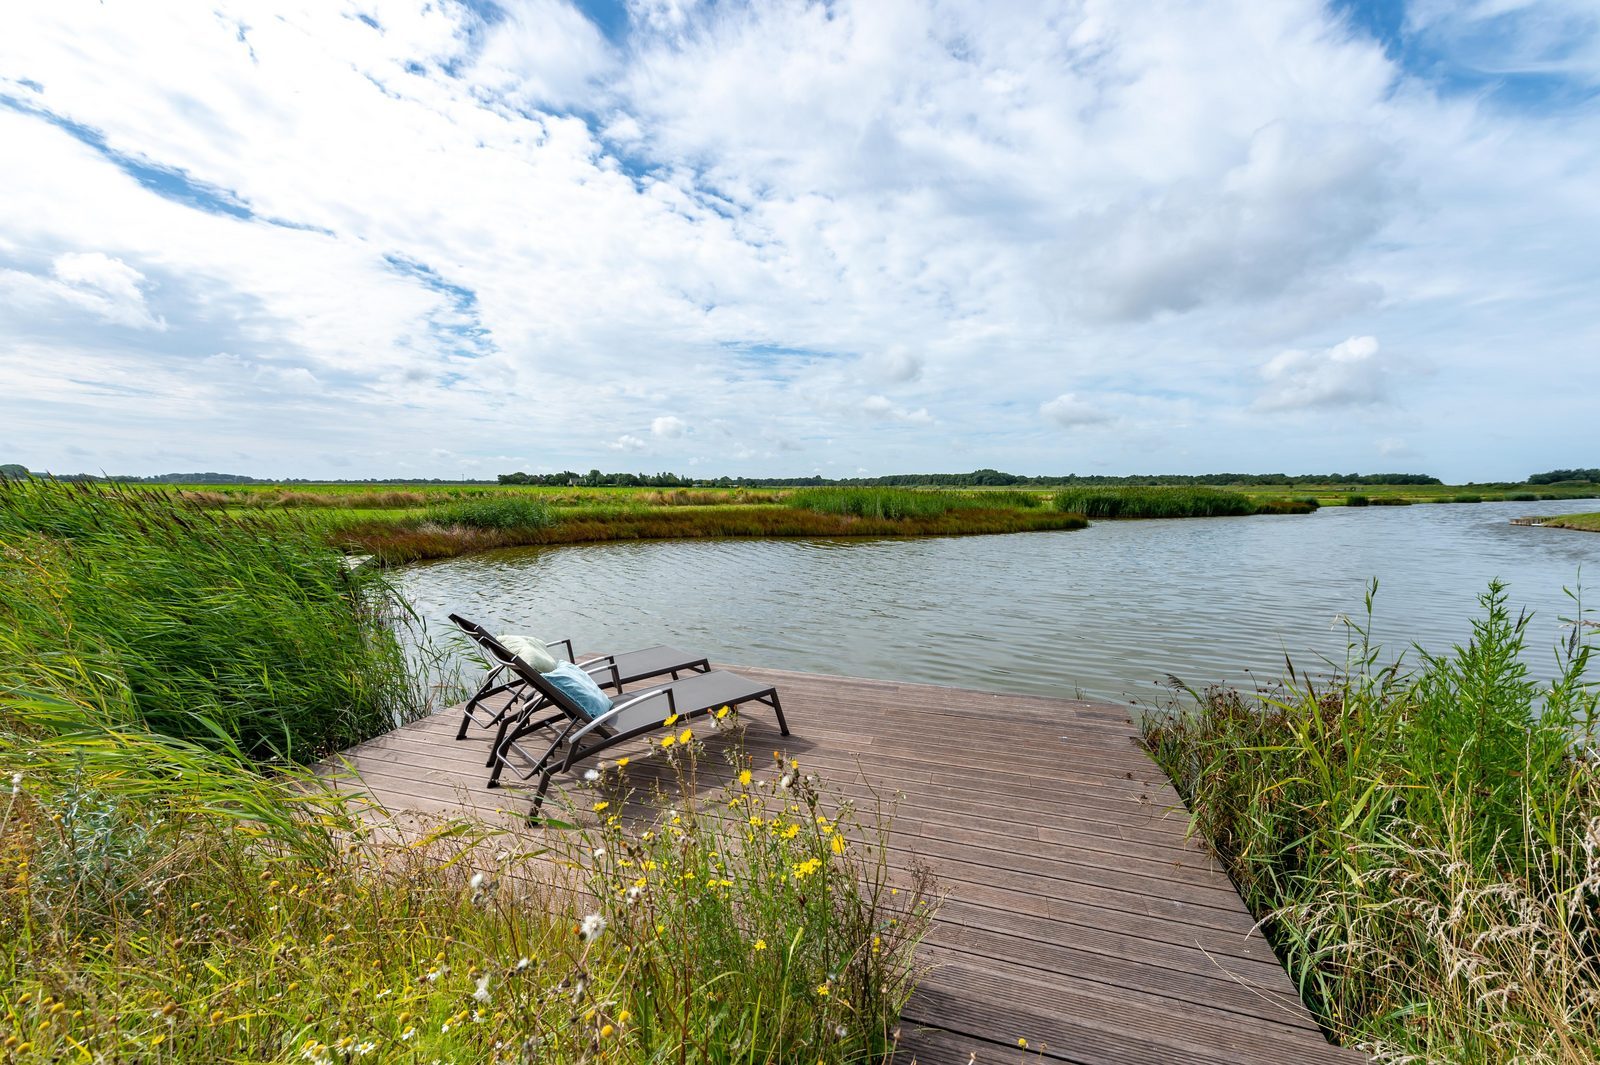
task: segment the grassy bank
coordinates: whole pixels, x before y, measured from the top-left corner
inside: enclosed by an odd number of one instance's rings
[[[328,793],[294,762],[373,733],[420,708],[384,621],[382,575],[350,569],[314,528],[280,520],[242,521],[160,494],[42,483],[0,487],[0,986],[0,1060],[11,1062],[505,1062],[850,1062],[878,1060],[892,1044],[895,1016],[911,985],[910,951],[927,920],[920,880],[888,887],[879,823],[835,802],[794,765],[759,766],[698,806],[691,791],[655,821],[619,821],[597,794],[585,798],[584,828],[513,837],[467,821],[447,823],[428,839],[406,843],[382,815]],[[674,738],[675,767],[691,777],[702,740],[686,730]]]
[[[1248,515],[1262,513],[1293,514],[1309,513],[1318,508],[1314,500],[1254,499],[1235,491],[1198,486],[1164,487],[1131,486],[1063,489],[1053,495],[1056,510],[1081,513],[1091,519],[1182,518]]]
[[[1213,844],[1321,1021],[1344,1041],[1375,1051],[1386,1061],[1473,1062],[1592,1062],[1600,1059],[1600,1007],[1595,995],[1600,916],[1600,789],[1586,742],[1596,725],[1596,688],[1587,676],[1588,651],[1577,636],[1562,650],[1562,677],[1547,689],[1533,684],[1519,660],[1526,620],[1510,615],[1503,587],[1486,593],[1470,644],[1443,658],[1425,658],[1414,673],[1383,662],[1357,629],[1345,675],[1324,684],[1291,675],[1283,691],[1252,698],[1221,689],[1196,696],[1192,705],[1145,721],[1145,743],[1187,800],[1198,832]]]
[[[706,507],[680,504],[569,508],[542,507],[534,520],[509,526],[483,521],[441,519],[433,512],[368,519],[354,512],[330,527],[330,538],[346,550],[372,555],[388,564],[446,557],[501,547],[660,539],[732,537],[797,537],[810,538],[943,536],[1077,529],[1088,524],[1081,515],[1045,510],[1033,496],[1028,507],[1008,499],[990,500],[982,494],[831,490],[798,493],[784,505],[753,503]],[[470,511],[479,504],[462,504],[452,509]]]
[[[0,691],[47,681],[104,705],[123,724],[217,747],[230,745],[255,760],[308,760],[392,727],[417,709],[420,699],[406,676],[401,649],[385,616],[394,607],[383,575],[369,568],[353,568],[324,544],[322,528],[292,520],[244,520],[181,501],[168,492],[43,481],[0,481],[0,541],[6,579],[0,582]]]
[[[1584,513],[1554,516],[1539,519],[1543,525],[1550,527],[1600,532],[1600,512]]]

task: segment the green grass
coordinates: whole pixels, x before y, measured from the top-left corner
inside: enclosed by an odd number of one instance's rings
[[[790,507],[817,513],[892,520],[933,517],[961,510],[1024,510],[1042,507],[1042,500],[1034,494],[1014,491],[965,492],[887,488],[817,488],[796,491],[789,495],[787,502]]]
[[[1191,704],[1145,720],[1145,744],[1186,798],[1198,833],[1213,844],[1319,1019],[1335,1034],[1388,1060],[1551,1063],[1600,1061],[1600,1013],[1595,1006],[1594,950],[1600,939],[1600,850],[1600,791],[1585,744],[1594,737],[1598,699],[1578,625],[1561,650],[1562,675],[1549,687],[1534,684],[1520,660],[1527,619],[1510,614],[1504,588],[1495,583],[1484,596],[1471,641],[1443,658],[1424,656],[1415,672],[1382,660],[1356,627],[1345,671],[1330,681],[1290,674],[1280,691],[1249,697],[1226,689],[1194,694]]]
[[[129,726],[214,746],[234,746],[257,760],[308,760],[392,727],[420,708],[388,619],[395,607],[383,575],[370,568],[354,568],[325,544],[319,527],[280,517],[269,521],[234,518],[181,500],[166,492],[36,480],[0,482],[0,549],[6,557],[0,597],[0,690],[29,689],[62,678],[113,708]]]
[[[684,729],[656,747],[678,774],[658,801],[623,818],[614,766],[571,827],[513,834],[471,820],[443,821],[429,834],[327,789],[294,761],[373,733],[417,707],[385,616],[382,574],[348,567],[319,530],[292,516],[239,520],[163,493],[39,482],[0,485],[0,981],[0,1061],[116,1061],[129,1063],[527,1061],[586,1063],[869,1061],[883,1056],[914,975],[910,951],[928,924],[930,882],[914,874],[889,885],[880,812],[861,817],[793,763],[751,773],[717,794],[693,786],[703,741]]]
[[[1561,528],[1600,532],[1600,512],[1591,512],[1547,517],[1540,520],[1545,526]]]
[[[479,499],[467,499],[430,507],[423,514],[422,520],[433,524],[478,529],[503,530],[546,528],[556,522],[550,507],[542,500],[528,496],[507,494]]]
[[[1177,487],[1121,487],[1064,489],[1054,494],[1054,507],[1060,511],[1081,513],[1091,519],[1146,518],[1184,518],[1247,515],[1262,512],[1306,512],[1315,507],[1286,501],[1282,508],[1269,505],[1272,501],[1257,502],[1238,492],[1197,486]]]

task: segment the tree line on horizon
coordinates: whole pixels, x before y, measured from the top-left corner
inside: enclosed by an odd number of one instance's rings
[[[547,474],[517,472],[498,475],[495,481],[459,478],[266,478],[214,472],[147,475],[61,474],[33,471],[20,464],[0,464],[0,476],[14,480],[37,475],[63,481],[98,481],[133,484],[250,485],[273,484],[488,484],[566,487],[641,487],[664,488],[695,487],[766,488],[828,486],[851,487],[1040,487],[1186,485],[1229,486],[1293,486],[1299,484],[1404,485],[1441,485],[1439,477],[1417,473],[1337,473],[1289,475],[1281,473],[1222,473],[1191,475],[1019,475],[988,468],[965,473],[894,474],[871,477],[825,478],[817,475],[801,477],[687,477],[669,472],[645,473],[564,470]],[[1571,482],[1600,484],[1600,467],[1560,469],[1532,474],[1522,484],[1543,485]]]

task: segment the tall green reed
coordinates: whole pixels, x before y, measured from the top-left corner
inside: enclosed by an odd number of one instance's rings
[[[1133,486],[1101,488],[1068,488],[1055,493],[1054,505],[1057,510],[1082,514],[1090,519],[1203,517],[1247,515],[1256,513],[1258,508],[1248,497],[1240,493],[1198,486],[1152,487]]]
[[[1004,510],[1035,509],[1041,505],[1040,498],[1030,493],[1013,491],[973,492],[969,493],[888,488],[819,488],[795,491],[786,500],[790,507],[825,514],[892,520],[933,517],[960,510]]]
[[[1534,684],[1521,660],[1527,619],[1511,615],[1504,586],[1494,582],[1484,596],[1471,639],[1448,655],[1422,655],[1415,673],[1398,660],[1384,665],[1364,626],[1352,623],[1348,658],[1334,678],[1320,681],[1291,671],[1282,689],[1251,698],[1227,689],[1194,694],[1191,704],[1145,720],[1145,743],[1188,802],[1196,830],[1214,845],[1319,1017],[1333,1032],[1390,1060],[1568,1062],[1597,1060],[1600,1044],[1593,957],[1600,944],[1600,794],[1591,753],[1597,696],[1579,626],[1560,651],[1558,678],[1547,687]]]
[[[393,727],[421,704],[390,624],[399,608],[379,571],[349,565],[313,525],[282,517],[266,521],[226,516],[159,491],[35,480],[0,482],[0,699],[31,693],[71,698],[80,693],[121,722],[217,749],[234,748],[253,760],[306,761]]]

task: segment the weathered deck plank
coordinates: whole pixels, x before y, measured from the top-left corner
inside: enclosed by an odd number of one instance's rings
[[[1215,859],[1186,837],[1187,815],[1167,780],[1134,743],[1135,731],[1117,706],[760,669],[739,671],[777,684],[794,735],[785,739],[759,710],[749,714],[746,747],[750,752],[779,751],[827,774],[831,786],[864,803],[892,793],[901,796],[889,849],[895,861],[922,860],[937,874],[948,898],[922,951],[934,967],[905,1011],[900,1058],[935,1065],[1043,1059],[1094,1065],[1183,1062],[1355,1062],[1363,1056],[1327,1044]],[[527,803],[514,789],[487,790],[484,733],[454,742],[458,715],[447,711],[375,739],[346,753],[361,787],[389,810],[446,815],[470,807],[487,816],[517,816]],[[627,769],[633,783],[647,787],[661,769],[642,759]]]

